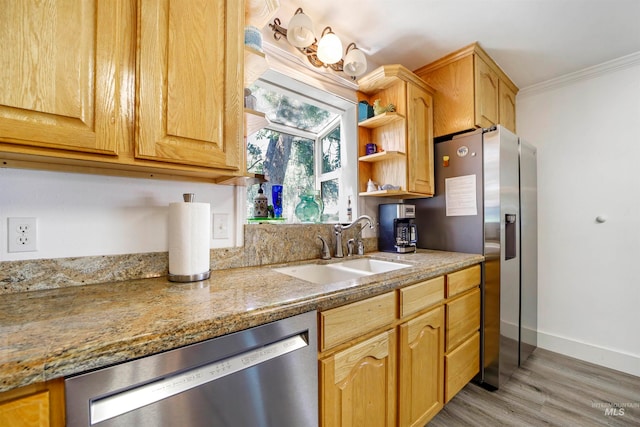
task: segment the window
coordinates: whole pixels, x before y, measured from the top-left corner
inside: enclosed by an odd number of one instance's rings
[[[247,138],[247,171],[253,173],[264,174],[268,181],[262,188],[271,206],[271,184],[283,184],[283,217],[286,222],[296,222],[295,209],[302,193],[313,194],[323,209],[322,222],[336,222],[346,218],[346,193],[355,188],[356,166],[356,134],[355,107],[344,109],[326,93],[314,96],[314,90],[296,91],[270,81],[261,79],[250,88],[256,99],[256,110],[264,112],[269,120],[269,125]],[[247,188],[247,218],[253,218],[253,201],[258,191],[258,184]]]

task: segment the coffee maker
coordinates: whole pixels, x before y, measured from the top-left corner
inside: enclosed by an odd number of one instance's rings
[[[415,216],[415,205],[394,203],[388,204],[380,204],[378,208],[379,227],[378,246],[378,250],[386,252],[403,253],[415,252],[417,243],[417,228],[414,222]]]

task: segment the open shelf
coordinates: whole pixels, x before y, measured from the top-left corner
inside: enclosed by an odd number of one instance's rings
[[[367,162],[376,162],[388,160],[396,158],[402,158],[407,157],[405,153],[397,151],[384,151],[376,153],[359,157],[358,161]]]
[[[358,123],[358,126],[371,129],[380,127],[400,120],[404,120],[405,116],[401,114],[394,112],[385,112],[387,113],[380,114],[365,120]]]
[[[251,135],[269,124],[269,120],[264,113],[255,110],[244,108],[245,130],[244,128],[245,137]]]
[[[258,183],[262,183],[266,182],[265,176],[261,174],[256,174],[249,173],[240,176],[224,177],[218,180],[216,180],[216,184],[224,185],[243,186],[248,186],[253,185]]]
[[[380,190],[378,191],[364,192],[360,192],[358,196],[369,197],[384,197],[400,199],[421,198],[428,197],[424,194],[411,192],[400,190]]]
[[[251,86],[257,79],[261,77],[264,72],[268,70],[269,66],[265,53],[246,45],[244,47],[244,88]]]

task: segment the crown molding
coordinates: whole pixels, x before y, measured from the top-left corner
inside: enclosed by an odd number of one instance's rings
[[[628,55],[593,66],[556,78],[552,79],[523,88],[518,92],[518,98],[528,97],[533,95],[573,84],[579,81],[591,79],[620,70],[634,66],[640,65],[640,51]]]

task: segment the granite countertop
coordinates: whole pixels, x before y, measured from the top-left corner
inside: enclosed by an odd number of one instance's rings
[[[412,264],[409,268],[326,285],[317,285],[276,272],[273,265],[213,271],[210,279],[194,283],[174,283],[162,278],[133,280],[4,295],[0,302],[0,392],[26,385],[86,371],[183,346],[313,310],[324,310],[457,270],[483,261],[482,255],[420,250],[414,254],[370,253],[370,257]],[[311,260],[303,263],[323,261]]]

